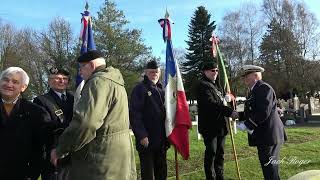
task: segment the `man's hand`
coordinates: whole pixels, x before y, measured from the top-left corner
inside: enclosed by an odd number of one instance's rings
[[[56,167],[57,166],[58,156],[57,157],[56,149],[53,149],[51,152],[51,163]]]
[[[239,116],[238,112],[234,111],[233,111],[230,117],[233,119],[235,119],[239,118]]]
[[[146,148],[147,148],[149,143],[148,138],[149,137],[146,137],[140,140],[140,144]]]
[[[237,129],[238,129],[242,131],[246,131],[250,134],[254,133],[253,132],[253,130],[248,129],[246,125],[245,126],[244,122],[239,122],[241,123],[237,123]]]

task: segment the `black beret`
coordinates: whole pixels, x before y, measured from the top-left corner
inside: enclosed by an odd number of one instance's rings
[[[77,62],[81,63],[84,62],[88,62],[95,59],[103,57],[102,53],[96,50],[91,50],[85,53],[80,56],[79,57],[77,60]]]
[[[153,61],[149,61],[146,66],[146,69],[155,69],[159,68],[158,63],[156,61],[152,60]]]
[[[50,74],[54,75],[59,74],[66,75],[64,76],[68,76],[71,74],[66,70],[61,68],[53,67],[49,69]]]
[[[203,72],[205,70],[215,69],[213,68],[218,68],[217,64],[215,62],[211,61],[207,62],[204,62],[202,68]]]

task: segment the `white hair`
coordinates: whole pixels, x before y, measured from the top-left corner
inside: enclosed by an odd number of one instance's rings
[[[18,67],[10,67],[6,69],[0,74],[0,79],[3,80],[3,78],[8,76],[9,75],[16,74],[20,74],[22,79],[22,83],[27,86],[28,86],[29,82],[30,79],[28,75],[22,68]]]
[[[255,72],[255,75],[257,80],[261,80],[262,78],[262,73],[260,72]]]
[[[97,58],[93,60],[95,64],[100,65],[106,65],[106,63],[105,59],[101,57],[102,58]]]

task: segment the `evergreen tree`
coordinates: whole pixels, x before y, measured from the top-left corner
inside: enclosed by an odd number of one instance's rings
[[[96,17],[93,18],[93,25],[95,42],[98,50],[99,50],[104,54],[107,61],[108,66],[112,65],[113,66],[120,69],[125,81],[127,93],[130,94],[133,87],[139,79],[141,73],[147,61],[156,58],[151,55],[151,48],[146,46],[143,42],[141,35],[141,30],[135,29],[130,29],[126,28],[130,22],[125,18],[123,11],[117,9],[115,3],[110,0],[105,0]]]
[[[210,22],[210,18],[211,16],[206,9],[202,6],[198,7],[193,16],[189,25],[189,29],[188,31],[189,35],[189,39],[190,40],[186,41],[189,47],[187,48],[186,61],[182,65],[184,78],[185,88],[187,95],[188,99],[193,100],[195,99],[195,94],[193,90],[196,81],[199,77],[201,73],[201,68],[204,62],[210,61],[214,60],[212,56],[212,45],[209,40],[211,37],[214,29],[215,31],[216,25],[214,25],[215,21]]]
[[[110,0],[105,0],[97,16],[93,21],[94,25],[94,36],[97,49],[101,50],[104,54],[109,64],[124,70],[128,69],[132,70],[139,66],[142,63],[144,63],[152,58],[151,54],[150,47],[146,47],[143,43],[143,40],[141,36],[141,30],[135,29],[126,29],[130,21],[126,20],[123,11],[116,9],[116,4]]]
[[[260,53],[261,51],[260,59],[262,63],[266,70],[264,74],[265,79],[272,85],[278,94],[286,93],[287,89],[293,89],[295,88],[300,90],[301,84],[301,77],[302,75],[300,69],[302,69],[301,64],[303,60],[300,58],[301,50],[297,40],[289,29],[285,27],[280,25],[276,20],[272,20],[270,24],[268,25],[268,29],[262,40],[260,47]]]

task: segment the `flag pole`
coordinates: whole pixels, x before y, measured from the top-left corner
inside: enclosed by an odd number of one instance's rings
[[[230,130],[230,134],[232,146],[234,158],[235,160],[236,167],[238,179],[241,180],[241,178],[239,166],[237,155],[237,154],[234,141],[233,130],[231,125],[231,121],[232,121],[230,117],[227,121],[228,121],[228,125]]]
[[[226,71],[223,60],[221,54],[218,44],[219,40],[218,38],[213,35],[215,34],[213,34],[211,39],[210,39],[212,42],[212,51],[213,57],[218,56],[218,61],[219,69],[221,69],[221,72],[223,77],[224,83],[223,89],[228,93],[226,94],[231,94],[231,92],[230,88]],[[231,124],[232,119],[231,118],[227,118],[227,121],[230,132],[230,135],[233,153],[235,162],[238,179],[241,180],[240,170],[238,161],[236,149],[234,140],[233,131]],[[235,107],[234,105],[233,108],[235,111]],[[233,104],[235,105],[235,103]],[[225,105],[227,105],[226,103]],[[234,102],[234,99],[233,100]]]
[[[175,160],[176,180],[179,180],[179,176],[178,151],[186,161],[189,157],[189,144],[188,131],[191,127],[191,123],[188,106],[183,86],[183,84],[179,68],[177,63],[174,59],[172,48],[171,37],[171,29],[168,10],[166,8],[165,18],[159,19],[158,21],[163,31],[163,39],[166,44],[166,63],[164,83],[165,85],[165,96],[166,118],[165,125],[166,135],[170,143],[174,146],[175,156]]]
[[[176,180],[179,180],[179,168],[178,159],[177,150],[178,149],[174,148],[175,152],[175,164],[176,176]]]

